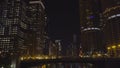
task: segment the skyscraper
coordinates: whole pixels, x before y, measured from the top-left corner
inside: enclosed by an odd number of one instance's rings
[[[120,35],[120,22],[119,24],[120,20],[120,1],[118,0],[111,0],[107,1],[107,2],[102,0],[103,8],[103,12],[104,20],[103,24],[104,26],[103,27],[105,36],[106,48],[109,50],[111,50],[111,55],[117,56],[117,52],[119,52],[116,50],[119,50],[120,38],[119,39]]]
[[[42,2],[41,0],[30,0],[29,3],[28,9],[28,13],[27,14],[30,20],[29,26],[30,24],[29,29],[34,32],[35,38],[34,36],[34,40],[36,40],[34,43],[32,49],[33,47],[34,53],[35,55],[35,53],[38,54],[43,54],[43,51],[45,50],[43,50],[45,46],[45,32],[46,20],[45,7]]]
[[[41,0],[35,0],[37,1],[33,0],[34,1],[30,0],[31,1],[27,0],[5,0],[1,2],[0,3],[0,53],[3,54],[7,54],[7,53],[12,55],[15,54],[21,53],[22,55],[25,54],[29,54],[31,55],[32,52],[32,55],[36,53],[38,54],[42,54],[43,48],[44,48],[45,36],[44,38],[45,32],[45,28],[44,30],[46,23],[46,19],[45,8]],[[31,50],[31,53],[30,52]]]
[[[0,4],[0,53],[3,55],[9,54],[11,55],[16,54],[20,52],[21,52],[21,50],[25,47],[24,43],[25,39],[24,36],[25,32],[28,27],[27,22],[28,24],[27,19],[26,15],[25,17],[26,10],[27,0],[26,1],[20,0],[3,0],[5,1],[1,1]]]
[[[80,0],[80,18],[81,32],[81,45],[84,53],[87,54],[91,54],[95,52],[102,52],[103,48],[102,33],[100,22],[101,12],[101,2],[99,0],[95,1],[97,0]]]

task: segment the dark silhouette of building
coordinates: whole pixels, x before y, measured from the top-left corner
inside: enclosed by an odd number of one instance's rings
[[[104,49],[103,40],[103,36],[101,26],[100,22],[101,24],[100,18],[101,20],[101,2],[97,0],[80,0],[80,18],[81,32],[81,43],[82,49],[84,53],[85,54],[89,54],[89,55],[94,53],[95,52],[100,52],[100,53],[104,51],[103,47]]]
[[[120,37],[119,39],[120,35],[120,22],[119,24],[120,20],[120,1],[119,0],[115,0],[105,1],[102,0],[103,8],[103,15],[104,17],[103,22],[104,20],[103,24],[103,28],[105,36],[105,38],[106,48],[111,51],[111,53],[110,51],[111,55],[117,56],[118,55],[117,52],[120,52],[119,49],[120,51],[119,47],[120,41]]]
[[[46,19],[45,6],[43,4],[41,0],[30,0],[29,2],[28,11],[27,15],[30,20],[29,26],[30,24],[29,29],[30,30],[33,32],[34,40],[36,41],[32,44],[31,45],[33,46],[31,47],[34,54],[34,55],[37,54],[43,54],[43,53],[45,46],[45,42],[46,36],[45,38],[46,31],[45,33]],[[31,52],[31,49],[30,50]]]

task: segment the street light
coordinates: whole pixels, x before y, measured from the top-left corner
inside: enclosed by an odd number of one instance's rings
[[[114,54],[115,58],[117,54],[116,51],[116,46],[114,44],[112,47]]]
[[[120,47],[120,44],[117,46]]]
[[[114,45],[111,47],[114,49],[116,49],[116,46]]]
[[[111,49],[111,48],[112,47],[107,47],[108,55],[112,54],[110,53]]]
[[[112,47],[107,47],[107,50],[110,50],[111,48]]]
[[[117,53],[118,56],[120,56],[120,44],[118,44]]]

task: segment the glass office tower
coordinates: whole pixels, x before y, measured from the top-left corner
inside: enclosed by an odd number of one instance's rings
[[[97,52],[101,53],[104,52],[104,48],[103,39],[102,41],[103,37],[101,26],[101,22],[100,20],[102,15],[101,12],[101,3],[100,1],[92,0],[80,0],[80,18],[81,34],[81,46],[84,54],[87,55],[91,55]]]

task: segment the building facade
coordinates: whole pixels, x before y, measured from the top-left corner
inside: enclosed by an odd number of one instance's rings
[[[25,55],[35,55],[35,53],[39,54],[43,54],[44,45],[45,39],[45,31],[46,19],[45,8],[41,0],[29,0],[5,0],[0,2],[0,54],[5,55],[7,54],[12,55],[18,54]]]
[[[110,0],[110,2],[102,1],[103,5],[105,5],[105,7],[103,9],[104,20],[103,24],[104,26],[103,27],[105,36],[106,48],[107,50],[108,48],[108,53],[113,56],[118,56],[120,52],[119,49],[120,51],[119,47],[120,41],[120,37],[119,39],[120,35],[120,22],[119,24],[120,20],[119,21],[120,17],[120,11],[119,13],[120,9],[120,1],[118,0]]]
[[[81,43],[82,49],[84,54],[91,55],[96,52],[103,52],[104,48],[103,50],[104,47],[102,38],[103,38],[101,26],[103,25],[100,24],[101,20],[100,22],[101,16],[101,3],[100,1],[92,0],[80,0],[80,19],[81,33]]]
[[[44,52],[45,44],[45,37],[46,31],[45,33],[46,20],[45,7],[42,2],[41,0],[30,0],[29,3],[28,10],[28,14],[27,12],[28,17],[30,20],[29,26],[30,24],[29,29],[31,30],[33,34],[32,36],[34,36],[34,41],[35,39],[34,44],[30,44],[34,47],[31,47],[34,54],[37,55],[39,54],[40,55],[44,53],[43,50]]]
[[[25,16],[26,10],[27,0],[26,1],[18,0],[5,0],[1,2],[0,3],[1,3],[0,12],[0,51],[2,54],[3,55],[9,54],[13,55],[11,54],[16,54],[20,52],[20,51],[24,49],[24,47],[26,47],[24,44],[25,39],[24,36],[25,32],[28,27],[26,20],[28,19],[26,19],[27,17]]]

